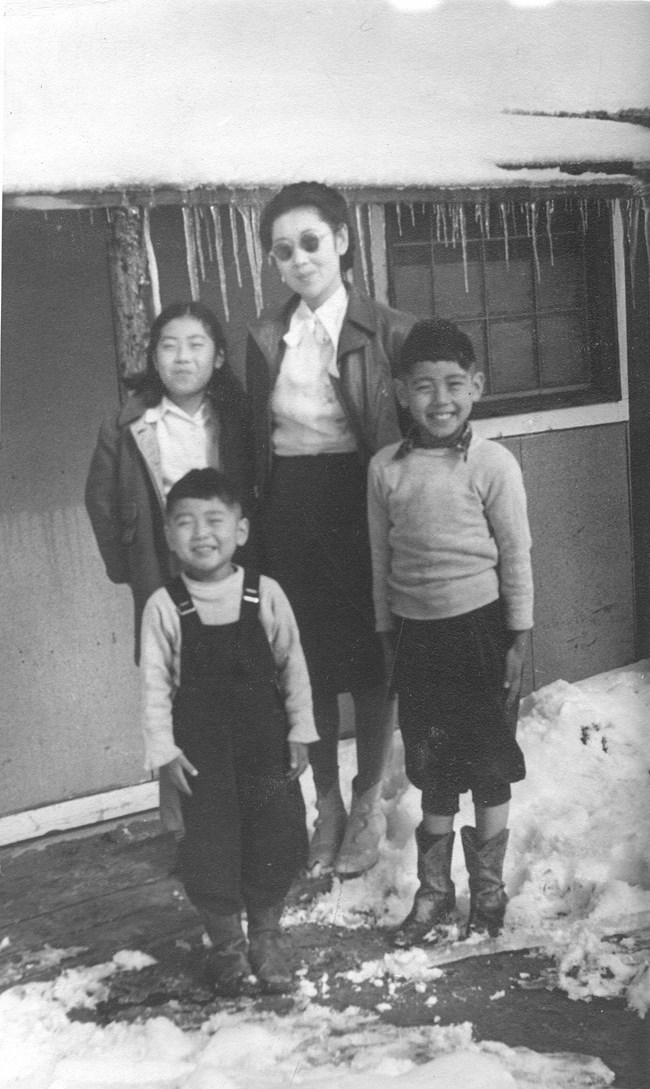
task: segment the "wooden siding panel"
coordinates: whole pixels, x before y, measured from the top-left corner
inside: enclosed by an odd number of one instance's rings
[[[3,678],[2,723],[2,814],[142,781],[142,751],[137,718],[137,673],[132,661],[132,612],[129,592],[108,582],[82,502],[85,479],[101,416],[117,402],[118,392],[104,240],[105,217],[70,212],[53,214],[21,213],[6,216],[4,230],[2,435],[0,547],[3,560],[0,581],[0,671]]]
[[[561,678],[572,681],[634,661],[634,614],[626,428],[624,424],[559,433],[548,433],[521,437],[522,465],[529,498],[536,594],[533,661],[535,688]]]

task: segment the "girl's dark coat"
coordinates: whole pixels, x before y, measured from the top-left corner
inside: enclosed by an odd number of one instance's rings
[[[152,401],[144,393],[131,395],[119,411],[106,418],[101,426],[86,485],[86,505],[100,552],[111,582],[129,584],[134,598],[136,661],[139,653],[139,634],[142,611],[149,596],[178,573],[164,536],[164,499],[159,451],[154,426],[143,418]],[[219,426],[219,444],[218,463],[225,473],[238,482],[247,495],[252,491],[252,444],[243,393],[239,391],[241,397],[211,398]]]

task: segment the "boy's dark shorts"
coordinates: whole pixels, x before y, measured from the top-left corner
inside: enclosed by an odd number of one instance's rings
[[[490,807],[506,803],[511,797],[510,784],[525,777],[524,757],[515,739],[518,704],[506,715],[504,681],[506,653],[513,639],[503,620],[501,603],[497,600],[483,607],[457,617],[423,621],[395,618],[399,640],[394,672],[394,686],[399,696],[399,723],[404,742],[406,771],[409,781],[422,791],[423,811],[445,816],[458,812],[458,795],[471,789],[475,805]]]

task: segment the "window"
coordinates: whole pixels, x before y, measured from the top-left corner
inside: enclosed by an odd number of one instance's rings
[[[486,392],[475,415],[491,416],[615,400],[620,397],[610,210],[606,202],[567,200],[546,203],[393,205],[386,208],[390,285],[393,305],[421,316],[452,319],[471,337],[477,359],[486,376]]]

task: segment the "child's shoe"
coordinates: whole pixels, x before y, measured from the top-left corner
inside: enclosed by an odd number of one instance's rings
[[[346,878],[360,876],[377,863],[379,856],[379,843],[386,830],[386,820],[381,807],[381,783],[360,795],[356,792],[356,780],[353,780],[352,804],[344,835],[334,867],[336,875]]]
[[[208,984],[214,988],[216,994],[226,997],[235,997],[249,992],[252,970],[247,954],[247,944],[239,914],[220,916],[204,909],[202,914],[205,927],[212,944],[206,960],[205,973]]]
[[[335,782],[326,795],[318,795],[316,803],[318,815],[314,825],[314,832],[310,843],[307,867],[308,872],[316,876],[331,872],[345,833],[347,815],[340,791],[339,783]]]
[[[294,983],[293,976],[288,966],[286,954],[283,945],[280,921],[284,904],[281,902],[267,907],[247,907],[249,950],[250,963],[263,991],[269,994],[283,994],[292,990]]]
[[[502,879],[504,859],[509,837],[509,829],[504,829],[484,843],[479,845],[476,830],[468,825],[460,829],[467,870],[469,875],[470,901],[470,912],[466,934],[487,932],[490,937],[497,937],[502,928],[508,899]]]
[[[438,835],[428,834],[421,824],[415,832],[418,851],[418,875],[420,882],[411,911],[392,938],[397,947],[403,948],[420,943],[435,926],[447,922],[455,906],[455,886],[451,878],[451,865],[455,832]]]

